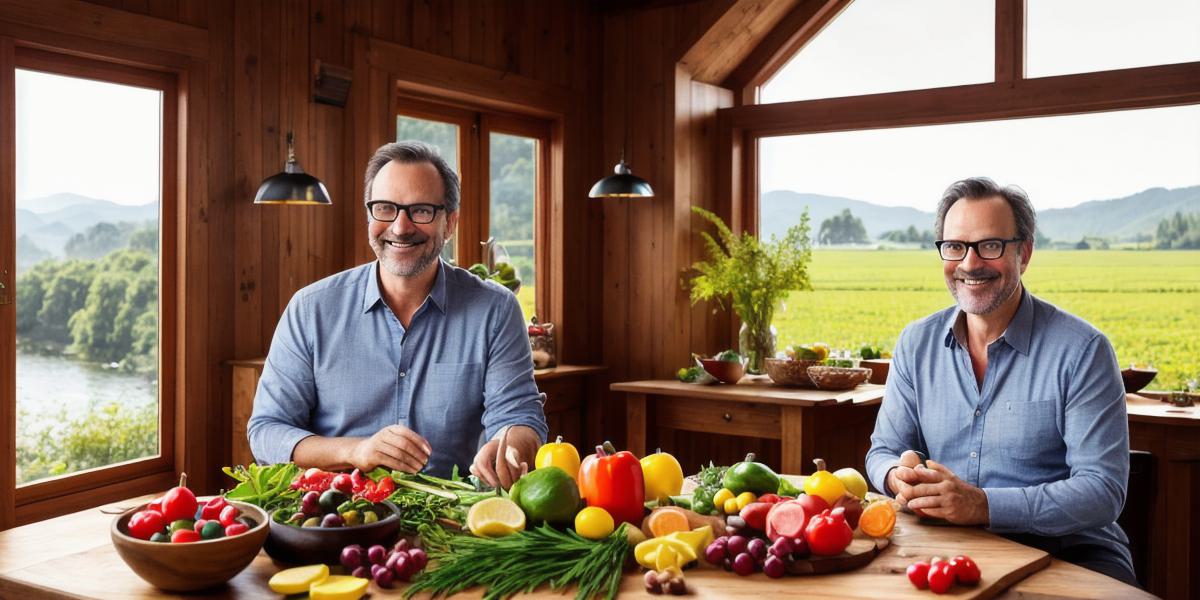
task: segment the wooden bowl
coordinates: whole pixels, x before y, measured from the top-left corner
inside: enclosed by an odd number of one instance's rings
[[[268,555],[281,562],[297,565],[323,563],[330,565],[340,565],[340,553],[345,546],[357,544],[367,547],[378,544],[390,547],[398,538],[400,526],[400,509],[393,503],[383,502],[392,513],[375,523],[346,527],[299,527],[270,520],[270,532],[264,548]]]
[[[872,384],[885,384],[890,368],[891,359],[868,359],[860,361],[859,367],[869,368],[872,370],[872,374],[869,378],[868,382]]]
[[[1131,369],[1123,369],[1121,373],[1126,394],[1127,393],[1135,393],[1142,389],[1154,379],[1157,373],[1156,369]]]
[[[257,506],[237,501],[229,501],[256,524],[246,532],[235,536],[180,544],[146,541],[128,535],[128,522],[132,515],[147,507],[142,505],[126,511],[113,520],[110,532],[112,541],[119,555],[135,574],[154,586],[166,591],[187,592],[210,588],[227,582],[248,566],[263,546],[269,531],[267,514]]]
[[[703,358],[698,360],[704,370],[722,383],[729,384],[735,384],[745,375],[745,361],[734,362]]]
[[[808,368],[808,374],[816,387],[823,390],[832,391],[850,390],[865,382],[874,372],[870,369],[866,368],[819,366],[813,366]]]
[[[774,383],[781,385],[804,387],[810,388],[815,387],[807,371],[808,367],[819,365],[822,361],[814,360],[795,360],[783,358],[768,358],[764,361],[766,373]]]

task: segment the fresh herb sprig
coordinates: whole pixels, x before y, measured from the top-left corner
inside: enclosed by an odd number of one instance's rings
[[[571,531],[563,532],[546,525],[500,538],[479,538],[471,536],[448,536],[433,533],[428,547],[437,567],[422,573],[404,593],[407,599],[420,592],[431,592],[434,597],[451,595],[471,587],[485,586],[484,600],[501,600],[522,592],[531,592],[545,584],[555,591],[578,585],[576,600],[583,600],[602,595],[609,600],[616,597],[629,544],[625,532],[626,524],[622,524],[613,534],[599,541],[588,540]]]
[[[228,499],[241,501],[257,505],[269,513],[276,508],[292,503],[302,495],[302,490],[291,489],[291,483],[301,469],[291,462],[261,466],[253,463],[248,466],[223,467],[222,471],[240,483],[224,496]]]
[[[724,476],[729,467],[725,466],[716,466],[711,461],[707,467],[701,467],[699,473],[693,477],[698,484],[693,492],[692,501],[692,510],[705,515],[716,514],[717,510],[713,503],[713,497],[721,489]]]

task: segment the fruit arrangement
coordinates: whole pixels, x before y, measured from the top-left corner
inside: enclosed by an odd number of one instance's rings
[[[518,291],[521,285],[521,281],[517,276],[515,268],[509,262],[497,262],[494,269],[490,270],[484,263],[477,263],[470,266],[467,270],[478,277],[482,280],[493,280],[514,292]]]
[[[201,505],[192,491],[186,487],[186,473],[181,478],[179,486],[167,491],[163,496],[150,502],[146,508],[133,514],[128,523],[128,534],[135,538],[154,542],[175,543],[187,543],[233,536],[244,533],[257,524],[253,520],[243,516],[238,508],[228,503],[224,496],[218,496]]]
[[[428,556],[424,550],[414,546],[405,538],[401,538],[390,550],[381,545],[374,545],[368,548],[356,544],[344,547],[340,556],[340,562],[354,577],[373,580],[380,588],[391,588],[395,582],[408,582],[414,576],[423,571],[428,562]]]

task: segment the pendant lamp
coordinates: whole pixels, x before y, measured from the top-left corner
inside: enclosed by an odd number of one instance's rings
[[[621,198],[654,197],[654,192],[649,182],[633,174],[626,162],[623,149],[621,159],[614,169],[614,174],[603,178],[594,184],[589,193],[590,198]]]
[[[289,131],[287,135],[288,157],[283,171],[265,179],[260,186],[255,197],[254,204],[289,204],[312,205],[332,205],[326,186],[317,178],[304,172],[296,160],[294,149],[293,133]]]

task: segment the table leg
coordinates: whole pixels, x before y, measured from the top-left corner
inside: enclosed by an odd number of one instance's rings
[[[626,397],[627,435],[626,449],[639,457],[646,455],[647,413],[647,402],[645,394],[635,393],[628,393]]]
[[[781,406],[781,472],[791,474],[799,474],[813,470],[805,467],[805,459],[813,456],[814,435],[812,429],[812,414],[805,414],[805,408],[796,406]]]

